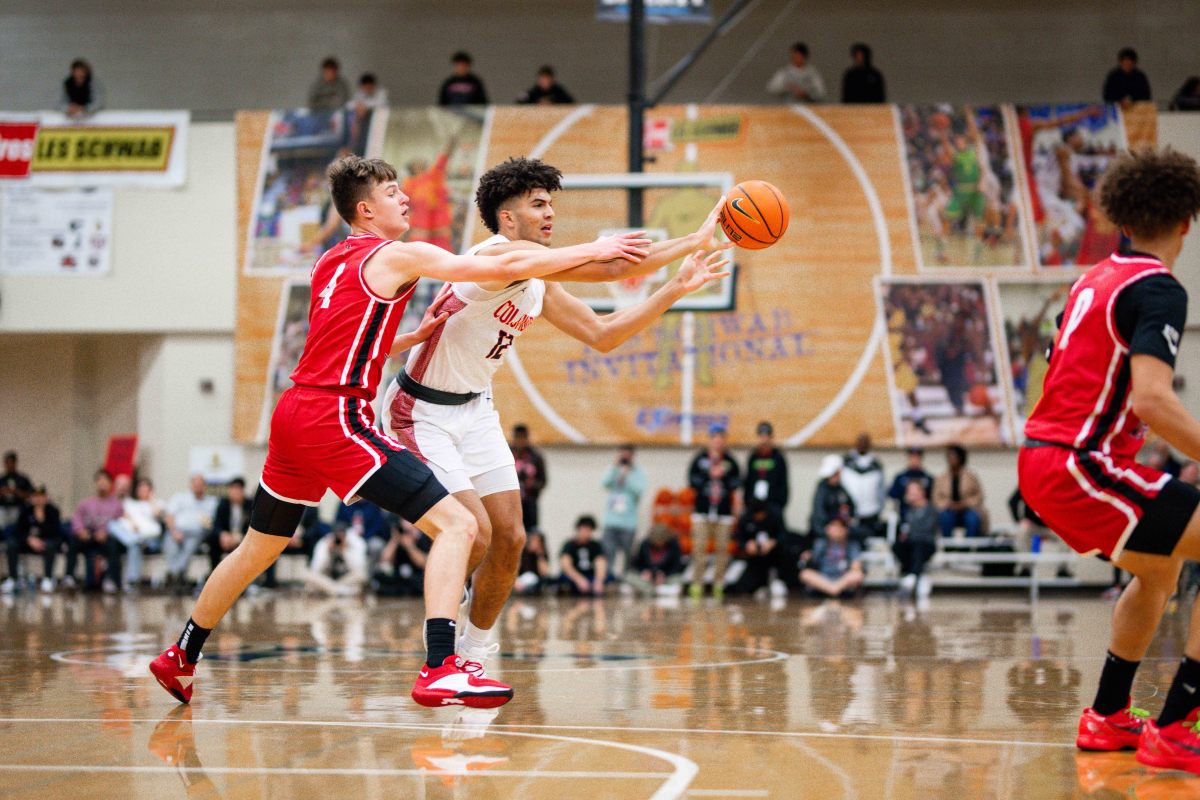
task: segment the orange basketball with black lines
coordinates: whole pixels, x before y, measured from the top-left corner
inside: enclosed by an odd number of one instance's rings
[[[789,210],[787,202],[780,191],[770,183],[758,180],[740,182],[728,192],[720,218],[720,224],[727,237],[741,248],[754,250],[763,249],[775,243],[786,232],[789,221]]]

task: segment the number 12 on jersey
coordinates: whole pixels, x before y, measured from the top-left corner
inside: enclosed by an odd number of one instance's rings
[[[502,358],[503,352],[512,345],[515,339],[514,335],[508,333],[504,331],[499,331],[498,336],[498,340],[486,356],[487,359],[498,359]]]

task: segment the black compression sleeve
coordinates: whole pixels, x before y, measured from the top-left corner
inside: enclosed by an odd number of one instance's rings
[[[1130,355],[1150,355],[1174,367],[1187,315],[1187,292],[1173,276],[1158,274],[1143,279],[1123,290],[1117,299],[1114,311],[1115,321],[1119,335],[1130,345]]]

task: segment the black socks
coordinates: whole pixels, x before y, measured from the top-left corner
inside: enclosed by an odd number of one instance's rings
[[[449,619],[441,618],[434,618],[425,620],[424,635],[427,652],[427,665],[432,668],[441,667],[446,658],[455,654],[456,646],[456,637],[455,622]]]
[[[188,662],[194,664],[199,660],[201,651],[212,629],[203,628],[189,618],[177,643],[178,648],[185,652]]]
[[[1169,690],[1158,723],[1160,727],[1184,720],[1193,710],[1200,706],[1200,661],[1184,657],[1181,662],[1175,677]]]
[[[1103,715],[1110,715],[1123,709],[1129,704],[1133,679],[1141,662],[1127,661],[1108,651],[1102,672],[1098,690],[1092,706],[1094,710]]]

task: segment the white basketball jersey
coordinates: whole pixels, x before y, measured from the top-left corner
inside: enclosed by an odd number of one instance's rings
[[[488,291],[471,282],[447,284],[438,295],[439,300],[447,292],[451,294],[441,308],[451,314],[429,340],[413,348],[409,355],[406,370],[414,380],[432,389],[456,393],[484,392],[489,388],[493,377],[516,340],[541,313],[545,292],[543,280],[532,279],[519,282],[498,291]],[[473,255],[484,249],[510,240],[497,234],[472,248],[466,254]]]

